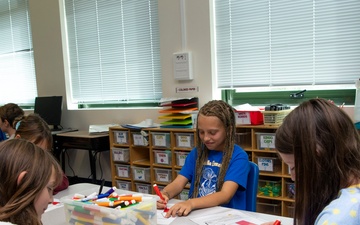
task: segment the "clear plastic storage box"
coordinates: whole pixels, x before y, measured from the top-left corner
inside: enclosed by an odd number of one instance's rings
[[[128,131],[125,131],[117,130],[113,132],[114,134],[114,142],[117,144],[121,144],[125,145],[129,144],[129,140]]]
[[[175,133],[176,147],[181,148],[193,148],[194,146],[194,134],[192,133]]]
[[[256,162],[258,166],[260,171],[272,173],[280,173],[281,171],[281,161],[276,157],[275,157],[256,156],[255,157],[255,162]]]
[[[170,150],[153,150],[154,156],[154,161],[156,164],[171,165],[172,163],[172,155]]]
[[[155,180],[158,182],[165,182],[167,183],[172,181],[172,170],[170,169],[166,169],[154,168],[155,172]]]
[[[150,182],[150,168],[142,167],[138,167],[132,166],[133,180],[139,181]]]
[[[117,164],[116,163],[117,176],[120,177],[126,178],[130,178],[130,167],[129,165]]]
[[[153,132],[151,133],[152,137],[152,146],[155,147],[162,147],[169,148],[171,146],[170,137],[170,133]]]
[[[130,157],[129,150],[128,148],[112,148],[113,160],[119,162],[129,162]]]

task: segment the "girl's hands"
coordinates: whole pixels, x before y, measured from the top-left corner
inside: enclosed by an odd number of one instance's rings
[[[191,200],[187,200],[187,201],[180,202],[171,207],[167,213],[166,212],[165,218],[169,218],[171,215],[172,217],[179,216],[186,216],[193,210],[193,206],[192,205]]]
[[[168,196],[164,194],[161,192],[162,196],[164,200],[163,200],[160,198],[157,202],[157,209],[165,209],[167,204],[169,200]]]

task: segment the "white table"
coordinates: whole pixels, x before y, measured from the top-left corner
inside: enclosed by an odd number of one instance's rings
[[[198,225],[190,219],[196,218],[201,216],[212,215],[219,213],[226,213],[230,211],[234,211],[233,209],[229,209],[224,207],[213,207],[209,208],[192,211],[189,216],[183,217],[177,217],[170,225]],[[99,185],[87,183],[80,183],[78,184],[70,185],[69,188],[60,192],[54,196],[55,199],[59,199],[65,196],[71,196],[75,194],[75,193],[79,193],[87,195],[93,192],[99,192]],[[50,208],[43,214],[42,219],[43,225],[63,225],[67,224],[66,222],[64,208],[62,205],[57,207]],[[272,215],[245,211],[240,211],[252,217],[260,219],[266,221],[274,221],[277,219],[282,221],[282,225],[293,225],[293,220],[292,218],[276,216]],[[116,193],[129,193],[129,191],[117,190]],[[107,191],[110,187],[104,187],[103,192]],[[175,202],[179,200],[171,200],[171,202]]]

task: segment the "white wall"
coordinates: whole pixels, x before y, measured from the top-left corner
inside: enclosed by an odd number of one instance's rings
[[[183,97],[198,96],[201,105],[214,98],[212,91],[211,53],[209,4],[209,0],[184,0],[185,5],[186,35],[186,46],[182,41],[180,5],[180,0],[159,0],[160,41],[163,82],[163,97]],[[61,32],[61,0],[29,0],[34,53],[38,92],[38,96],[61,95],[66,96],[64,60]],[[156,118],[159,116],[158,109],[139,109],[73,110],[68,110],[65,104],[63,112],[62,121],[63,127],[70,127],[82,130],[87,130],[90,124],[103,124],[114,123],[123,124],[140,122],[147,118],[151,118],[156,122],[161,122]],[[193,59],[194,80],[180,82],[173,79],[172,54],[184,50],[192,51]],[[70,163],[76,174],[81,177],[88,177],[90,173],[87,151],[69,151]],[[101,153],[100,160],[106,180],[111,180],[109,152]],[[175,87],[197,86],[200,92],[176,94]],[[73,176],[72,172],[67,168],[67,175]],[[100,175],[100,170],[98,166],[98,178]]]

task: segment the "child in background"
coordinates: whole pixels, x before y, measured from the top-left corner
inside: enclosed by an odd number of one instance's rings
[[[53,189],[61,181],[62,173],[61,169],[55,158],[48,152],[43,150],[29,141],[16,139],[0,142],[0,220],[0,224],[37,225],[41,225],[41,216],[47,208],[48,204],[53,201]]]
[[[323,99],[312,99],[301,104],[286,116],[281,126],[277,129],[275,139],[275,145],[278,152],[282,159],[289,167],[291,171],[291,176],[295,183],[296,187],[294,224],[308,225],[339,224],[354,225],[360,222],[360,140],[358,132],[349,116],[335,105]]]
[[[176,216],[187,216],[192,210],[222,205],[223,206],[238,209],[245,209],[246,205],[246,198],[245,191],[249,169],[249,163],[248,156],[242,148],[235,144],[235,112],[233,108],[222,100],[213,100],[204,105],[199,111],[197,121],[197,146],[190,152],[185,161],[185,163],[176,179],[165,187],[161,193],[165,200],[160,200],[156,203],[159,209],[166,207],[168,200],[175,197],[181,192],[188,182],[191,183],[188,200],[176,204],[170,208],[165,217]]]
[[[39,115],[35,114],[29,114],[29,115],[15,119],[14,123],[14,127],[16,128],[15,138],[20,138],[25,139],[32,142],[43,149],[47,151],[51,152],[53,140],[52,139],[52,135],[48,125]],[[60,185],[54,189],[54,194],[57,194],[58,192],[68,188],[69,182],[67,177],[63,172],[63,179]]]
[[[24,116],[24,111],[16,104],[12,103],[8,103],[0,107],[0,127],[2,131],[8,134],[9,139],[13,139],[15,135],[15,127],[13,126],[14,122],[14,121],[17,117],[21,117]]]

